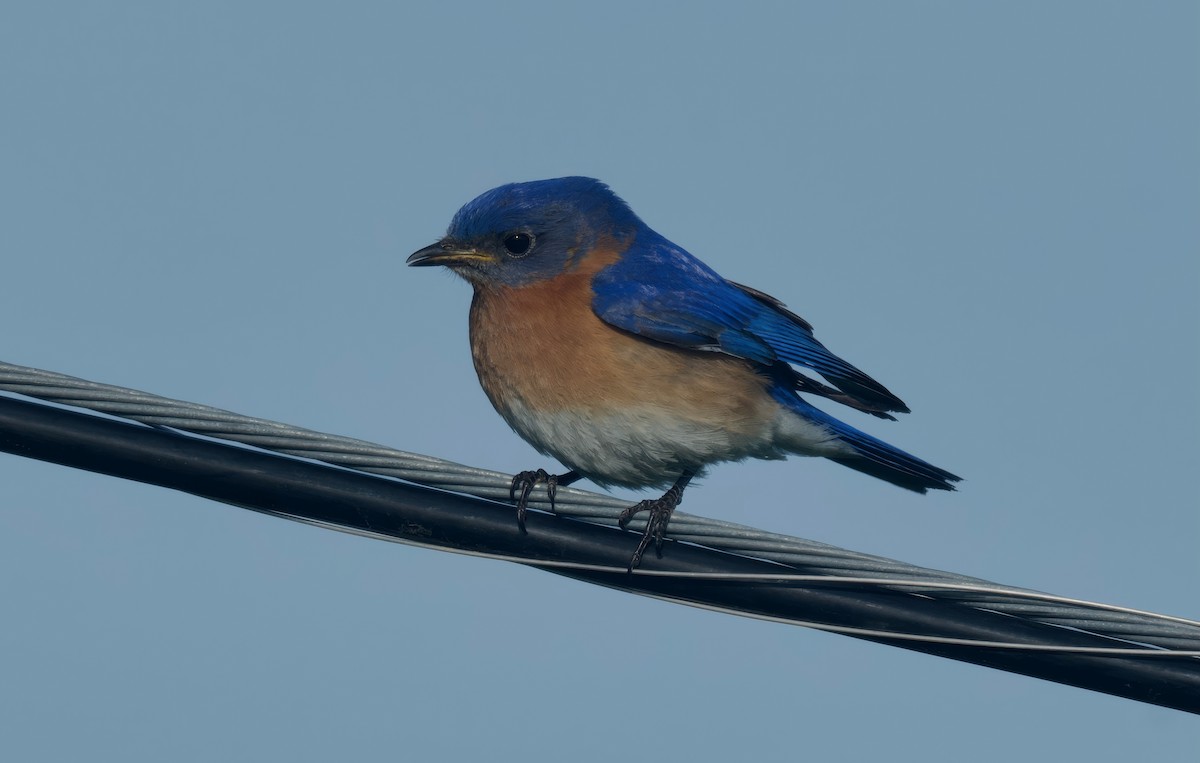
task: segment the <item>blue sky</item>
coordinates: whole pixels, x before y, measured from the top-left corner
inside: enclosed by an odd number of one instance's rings
[[[258,3],[7,4],[0,12],[0,242],[4,256],[3,359],[509,471],[552,465],[509,431],[478,389],[466,344],[467,286],[447,274],[405,269],[404,256],[438,237],[459,205],[498,183],[580,173],[603,178],[653,227],[731,278],[771,292],[814,324],[822,341],[898,393],[915,411],[898,423],[845,418],[965,478],[959,493],[915,496],[822,460],[723,465],[688,493],[687,510],[1010,584],[1196,618],[1200,498],[1193,475],[1200,455],[1200,13],[1194,3],[1011,2],[664,4]],[[822,633],[708,613],[593,588],[519,567],[379,543],[285,522],[149,487],[0,455],[1,718],[0,753],[7,759],[293,759],[498,758],[600,760],[656,753],[669,758],[1009,760],[1030,755],[1096,760],[1177,759],[1200,743],[1194,720],[1184,714]]]

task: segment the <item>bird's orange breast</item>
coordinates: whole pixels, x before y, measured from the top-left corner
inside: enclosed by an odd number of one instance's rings
[[[768,381],[743,360],[711,352],[688,350],[641,338],[615,328],[598,318],[592,308],[594,275],[620,257],[617,250],[601,248],[591,252],[576,269],[548,280],[517,288],[477,286],[470,317],[471,347],[480,383],[495,407],[520,432],[520,424],[512,420],[514,408],[541,412],[590,411],[600,414],[615,410],[658,409],[699,425],[757,432],[775,413],[777,406],[764,391]]]

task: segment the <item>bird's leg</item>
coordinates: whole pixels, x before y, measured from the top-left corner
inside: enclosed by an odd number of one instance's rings
[[[582,475],[574,471],[570,471],[560,475],[553,475],[542,469],[531,471],[523,471],[514,476],[510,485],[510,500],[517,500],[517,514],[518,524],[522,532],[526,532],[525,523],[529,496],[536,485],[543,482],[547,485],[547,492],[552,511],[555,511],[555,500],[558,486],[567,486],[580,479]],[[520,496],[518,500],[517,494],[519,490]]]
[[[666,530],[673,511],[681,502],[683,492],[696,473],[688,471],[683,473],[663,496],[657,499],[644,500],[624,510],[620,515],[618,520],[620,528],[624,529],[635,515],[643,511],[650,511],[642,537],[628,567],[630,572],[639,565],[643,555],[652,539],[655,544],[657,556],[662,558],[662,546]]]

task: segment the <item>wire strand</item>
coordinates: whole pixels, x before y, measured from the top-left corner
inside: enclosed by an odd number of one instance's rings
[[[279,512],[271,512],[274,516],[345,533],[421,548],[444,551],[469,557],[522,564],[536,567],[654,577],[732,582],[811,583],[826,585],[875,586],[882,588],[893,588],[905,586],[929,587],[928,581],[908,581],[886,578],[870,578],[826,575],[710,573],[636,569],[630,571],[625,567],[553,560],[532,562],[524,557],[463,549],[452,549],[379,533],[374,533]],[[971,647],[1066,654],[1082,654],[1116,656],[1200,658],[1200,650],[1170,649],[1076,647],[940,637],[887,630],[846,627],[812,621],[758,614],[666,596],[644,594],[649,597],[711,611],[842,634]],[[948,590],[962,590],[1048,601],[1140,615],[1152,619],[1161,619],[1200,627],[1200,622],[1100,603],[1017,589],[944,583],[931,585]]]
[[[960,606],[986,610],[1146,645],[1130,650],[1138,653],[1190,655],[1200,650],[1200,621],[999,585],[977,578],[926,568],[813,541],[677,512],[670,525],[672,539],[781,564],[780,575],[748,576],[639,570],[637,574],[727,581],[859,585],[916,593]],[[193,403],[12,364],[0,363],[0,390],[68,406],[79,407],[157,427],[164,427],[492,500],[509,502],[510,475],[398,450],[357,439],[328,434]],[[559,488],[556,499],[556,514],[612,526],[626,503],[616,498],[575,488]],[[545,510],[550,508],[540,488],[530,507]],[[916,635],[888,634],[896,638],[920,638]],[[508,561],[533,563],[526,559],[503,557]]]

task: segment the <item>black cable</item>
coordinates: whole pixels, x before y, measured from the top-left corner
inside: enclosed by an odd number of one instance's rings
[[[1079,630],[1136,644],[1129,652],[1153,647],[1200,657],[1200,622],[1009,586],[942,570],[937,570],[731,522],[677,511],[671,519],[670,536],[676,540],[781,564],[805,571],[787,575],[790,581],[854,583],[860,586],[881,586],[1042,623]],[[510,501],[511,475],[347,437],[320,432],[198,404],[0,361],[0,390],[57,404],[112,415],[118,418],[266,450],[488,500]],[[561,516],[614,527],[629,503],[613,496],[568,487],[558,491],[554,510]],[[550,509],[544,490],[535,490],[530,502],[535,508]],[[730,581],[746,577],[714,572],[706,576]],[[490,558],[522,561],[492,554]],[[352,531],[333,524],[332,529]]]
[[[511,506],[300,460],[218,443],[169,430],[155,429],[0,396],[0,451],[179,490],[226,503],[445,548],[520,557],[532,566],[564,561],[623,570],[637,541],[636,534],[531,511],[526,535],[518,531]],[[758,615],[856,628],[1016,644],[1103,648],[1135,646],[1126,642],[900,592],[851,586],[708,581],[588,570],[541,567],[557,574],[622,590]],[[1200,660],[1184,657],[1127,657],[990,648],[859,635],[869,640],[1200,714]],[[663,560],[654,560],[654,569],[742,574],[792,572],[793,568],[686,544],[670,543]]]

